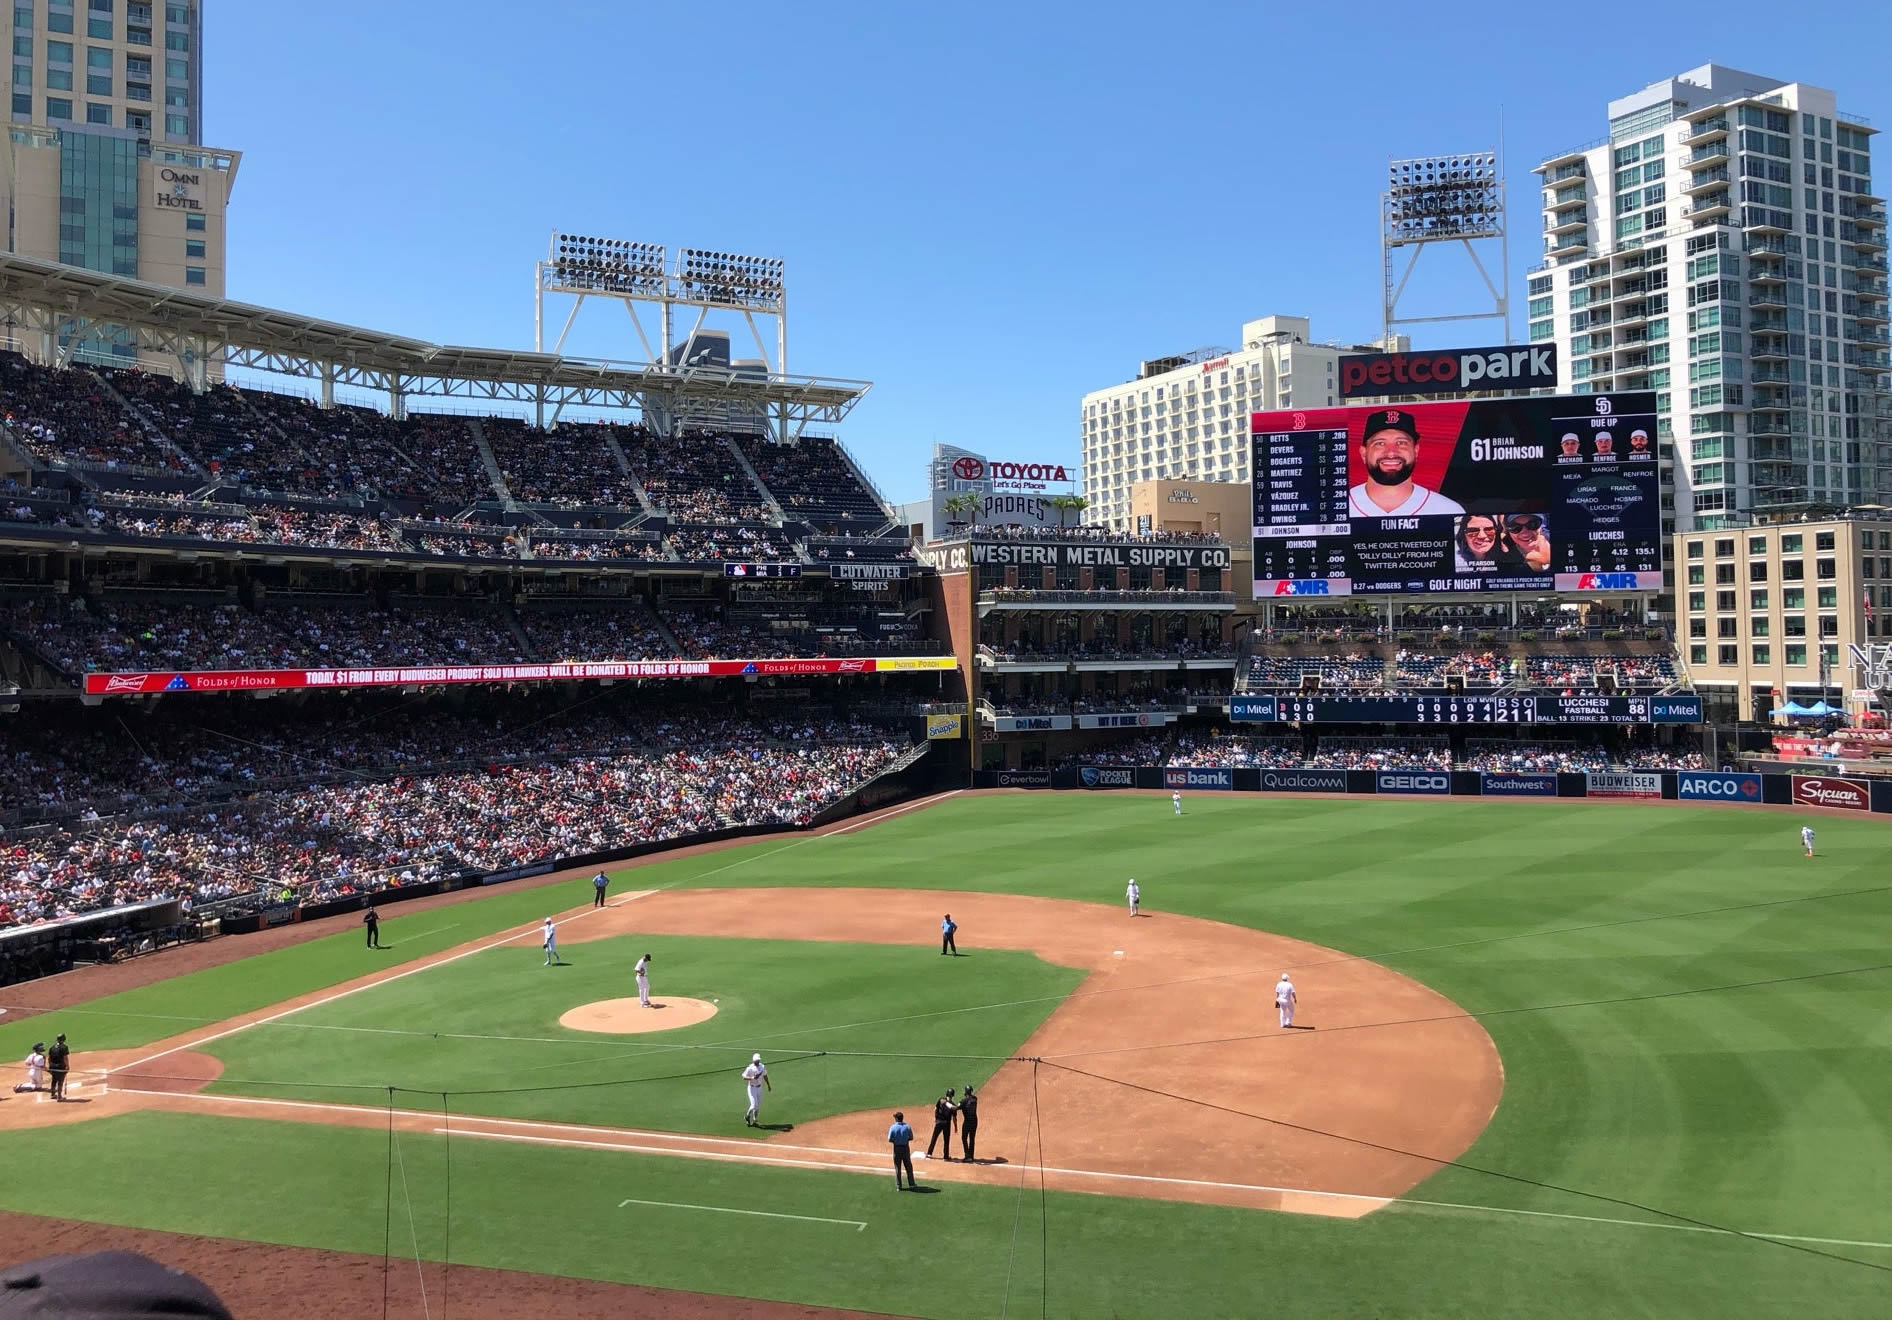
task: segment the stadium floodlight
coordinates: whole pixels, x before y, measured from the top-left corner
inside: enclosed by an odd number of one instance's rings
[[[651,295],[662,294],[666,278],[667,252],[662,245],[560,232],[553,235],[546,263],[549,289],[557,291]]]
[[[1473,151],[1389,161],[1386,191],[1382,194],[1382,267],[1385,283],[1383,331],[1389,342],[1395,325],[1423,321],[1504,319],[1509,340],[1509,272],[1505,190],[1500,154],[1496,151]],[[1493,298],[1492,310],[1439,316],[1400,318],[1396,304],[1427,244],[1461,242]],[[1493,282],[1473,242],[1496,239],[1503,288]],[[1393,249],[1413,248],[1403,275],[1395,282]]]
[[[684,247],[679,253],[676,274],[681,300],[700,305],[736,308],[747,311],[779,312],[785,295],[785,263],[778,259]]]
[[[1389,247],[1441,239],[1497,238],[1503,235],[1503,199],[1495,151],[1391,161],[1384,223]]]

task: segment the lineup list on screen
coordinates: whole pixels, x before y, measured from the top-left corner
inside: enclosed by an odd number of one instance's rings
[[[1344,428],[1259,434],[1254,441],[1256,500],[1256,577],[1289,579],[1340,578],[1347,577],[1348,497],[1348,432]]]

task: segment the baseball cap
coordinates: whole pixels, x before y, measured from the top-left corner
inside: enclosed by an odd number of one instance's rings
[[[751,1060],[758,1063],[762,1061],[762,1056],[758,1053],[754,1053]]]
[[[1561,443],[1580,443],[1580,436],[1575,432],[1565,432],[1561,438]]]
[[[112,1251],[88,1254],[45,1257],[0,1271],[0,1320],[16,1317],[55,1316],[76,1320],[118,1320],[122,1317],[155,1316],[190,1316],[231,1320],[231,1313],[209,1287],[193,1276],[131,1251]]]
[[[1362,434],[1363,442],[1377,433],[1388,430],[1404,433],[1416,443],[1420,440],[1415,417],[1411,412],[1399,409],[1382,409],[1368,415]]]

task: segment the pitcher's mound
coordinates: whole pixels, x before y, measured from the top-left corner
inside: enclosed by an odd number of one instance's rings
[[[650,1008],[643,1008],[635,997],[599,1001],[573,1008],[560,1016],[560,1025],[573,1030],[615,1034],[633,1034],[662,1031],[690,1026],[713,1017],[719,1011],[714,1003],[692,998],[665,996],[653,998]]]

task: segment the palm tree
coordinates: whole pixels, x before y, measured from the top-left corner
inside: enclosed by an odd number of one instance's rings
[[[1081,496],[1060,494],[1051,497],[1048,502],[1060,512],[1060,528],[1067,525],[1065,517],[1066,512],[1080,513],[1088,507],[1088,500]]]
[[[965,492],[947,497],[943,504],[943,509],[956,526],[962,522],[976,525],[979,512],[982,507],[983,497],[975,492]]]

